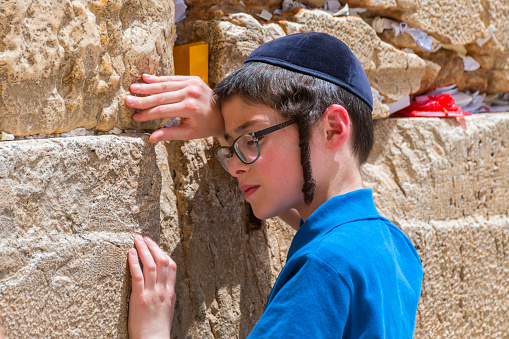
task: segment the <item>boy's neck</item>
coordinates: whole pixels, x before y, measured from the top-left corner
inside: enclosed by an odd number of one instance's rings
[[[309,217],[317,208],[330,199],[336,196],[341,195],[364,188],[359,166],[354,162],[342,166],[336,173],[328,173],[332,175],[325,176],[326,180],[320,180],[317,178],[315,193],[313,201],[310,205],[304,205],[297,207],[298,212],[303,220],[306,221]]]

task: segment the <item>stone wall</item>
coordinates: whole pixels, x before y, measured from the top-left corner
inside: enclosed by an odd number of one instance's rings
[[[506,264],[509,257],[509,203],[507,191],[509,184],[509,113],[475,115],[460,123],[453,119],[424,118],[410,119],[393,119],[376,121],[375,126],[376,143],[371,156],[363,170],[364,183],[373,189],[375,202],[382,215],[391,220],[407,234],[417,249],[424,268],[424,278],[415,333],[415,338],[504,338],[509,332],[509,291],[506,283],[509,278],[509,269]]]
[[[123,100],[131,83],[139,80],[143,72],[149,73],[168,74],[172,72],[173,0],[161,0],[121,1],[117,0],[99,1],[91,0],[83,1],[67,0],[29,1],[7,0],[2,2],[0,12],[0,130],[19,136],[68,132],[75,128],[81,127],[92,130],[107,131],[115,127],[122,129],[154,129],[161,125],[160,121],[138,124],[131,119],[133,110],[126,107]]]
[[[127,312],[130,282],[126,258],[127,250],[133,246],[133,235],[141,233],[160,241],[162,172],[157,165],[155,147],[149,143],[147,134],[121,133],[125,129],[153,129],[161,125],[162,121],[139,124],[130,119],[133,112],[124,105],[124,97],[131,83],[139,80],[142,73],[171,74],[173,70],[171,54],[174,34],[173,1],[150,0],[128,1],[59,1],[49,0],[21,1],[7,0],[0,3],[0,131],[15,135],[17,141],[0,141],[0,320],[7,338],[127,338]],[[65,134],[87,136],[64,138]]]

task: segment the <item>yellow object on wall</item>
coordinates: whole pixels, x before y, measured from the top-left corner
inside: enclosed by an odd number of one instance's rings
[[[208,45],[204,41],[177,46],[175,46],[173,50],[174,58],[174,65],[175,75],[188,75],[199,76],[204,82],[208,84]]]

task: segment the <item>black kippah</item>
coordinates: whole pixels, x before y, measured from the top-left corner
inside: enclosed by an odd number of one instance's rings
[[[359,61],[351,51],[348,46],[338,39],[325,33],[312,32],[310,33],[296,33],[273,40],[262,45],[252,52],[245,61],[245,63],[256,61],[274,65],[331,82],[347,90],[356,95],[365,102],[373,109],[373,101],[370,83]]]

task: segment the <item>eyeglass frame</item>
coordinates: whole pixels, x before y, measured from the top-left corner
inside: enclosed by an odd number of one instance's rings
[[[229,173],[227,169],[223,165],[221,161],[218,156],[218,152],[226,148],[229,152],[232,158],[234,153],[238,158],[240,160],[245,164],[251,164],[255,162],[259,159],[260,155],[260,149],[259,142],[258,138],[269,134],[289,126],[297,122],[292,120],[288,120],[288,121],[268,127],[264,129],[254,132],[246,133],[236,138],[231,146],[222,146],[217,148],[215,152],[216,159],[218,160],[224,170]],[[253,161],[249,162],[244,161],[240,155],[237,152],[236,144],[239,139],[246,136],[250,136],[255,142],[257,150],[257,156]]]

